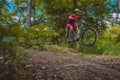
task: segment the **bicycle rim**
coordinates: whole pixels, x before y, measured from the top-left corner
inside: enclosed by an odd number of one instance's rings
[[[93,28],[91,27],[87,27],[89,28],[86,28],[83,32],[81,40],[82,42],[83,47],[84,46],[88,46],[89,47],[93,46],[96,42],[98,35],[97,31]]]

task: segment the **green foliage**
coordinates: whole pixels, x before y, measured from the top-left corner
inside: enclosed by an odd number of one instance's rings
[[[14,22],[13,18],[12,18],[14,14],[6,11],[6,10],[3,9],[3,6],[1,6],[0,9],[0,15],[1,13],[0,18],[0,59],[1,57],[0,62],[0,75],[1,73],[0,78],[2,80],[28,80],[29,78],[25,76],[28,76],[25,70],[26,61],[24,59],[25,55],[24,57],[24,54],[20,53],[18,50],[19,42],[19,38],[24,38],[23,34],[24,36],[24,34],[23,30],[20,27],[20,23],[16,22]],[[3,0],[1,1],[5,1],[7,0]]]
[[[73,0],[50,0],[48,1],[44,1],[45,5],[45,7],[47,10],[46,9],[47,14],[53,15],[62,14],[65,12],[65,9],[69,9],[72,10],[73,6]],[[54,11],[55,11],[55,12],[54,13]]]
[[[106,31],[104,36],[105,38],[106,39],[107,39],[115,43],[119,43],[120,39],[119,37],[120,35],[120,26],[119,25],[115,25],[113,26]]]
[[[0,70],[1,70],[0,75],[1,73],[0,79],[3,80],[9,80],[7,79],[11,80],[13,79],[18,80],[16,79],[22,80],[26,80],[26,76],[27,76],[25,69],[26,61],[25,62],[24,58],[20,57],[23,55],[17,51],[17,46],[14,45],[13,42],[6,42],[5,45],[1,45],[0,50],[0,57],[2,58],[0,62],[1,67]]]
[[[60,53],[65,54],[70,53],[65,47],[61,47],[56,45],[48,45],[44,46],[45,50],[51,52]]]
[[[41,24],[36,25],[26,29],[25,32],[26,34],[27,32],[28,38],[28,39],[25,43],[30,46],[41,50],[42,48],[43,50],[43,45],[47,44],[51,44],[52,42],[52,36],[56,36],[60,35],[53,30],[53,29],[48,27],[45,23],[41,23]]]
[[[81,46],[79,49],[79,51],[85,54],[92,54],[101,55],[103,53],[102,50],[97,46],[95,45],[91,47]]]
[[[24,30],[20,28],[20,24],[18,23],[14,23],[12,24],[8,25],[10,26],[2,27],[3,26],[0,27],[1,33],[0,31],[1,36],[0,34],[1,41],[14,41],[12,42],[17,41],[21,43],[22,41],[20,40],[23,40],[25,36],[24,37],[25,33],[22,31]]]
[[[102,42],[100,47],[101,47],[102,50],[104,54],[115,55],[120,55],[120,48],[119,43],[120,45],[119,39],[120,41],[119,37],[120,33],[119,25],[115,25],[110,28],[108,28],[104,34],[103,38],[101,42]]]
[[[32,36],[30,37],[41,36],[48,36],[57,35],[57,33],[55,33],[55,31],[51,29],[53,28],[49,28],[45,23],[41,23],[39,24],[34,26],[30,28],[28,28],[28,34]]]
[[[108,42],[104,43],[101,47],[102,52],[103,50],[103,54],[112,55],[120,55],[120,46],[118,46],[110,42]]]

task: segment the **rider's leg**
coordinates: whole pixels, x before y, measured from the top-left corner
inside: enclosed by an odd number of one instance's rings
[[[73,27],[71,26],[69,30],[69,39],[73,39],[72,38]]]
[[[73,31],[73,27],[71,23],[70,25],[69,22],[66,26],[68,30],[68,41],[73,41],[72,36]]]

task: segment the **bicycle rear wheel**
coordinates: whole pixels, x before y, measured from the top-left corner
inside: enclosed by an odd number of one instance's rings
[[[96,29],[92,28],[93,27],[89,27],[85,29],[82,34],[81,41],[83,46],[87,46],[90,47],[94,45],[95,44],[98,37],[98,33],[97,33]]]

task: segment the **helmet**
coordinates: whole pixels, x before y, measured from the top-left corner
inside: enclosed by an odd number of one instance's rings
[[[76,12],[80,12],[80,9],[77,8],[73,11]]]

